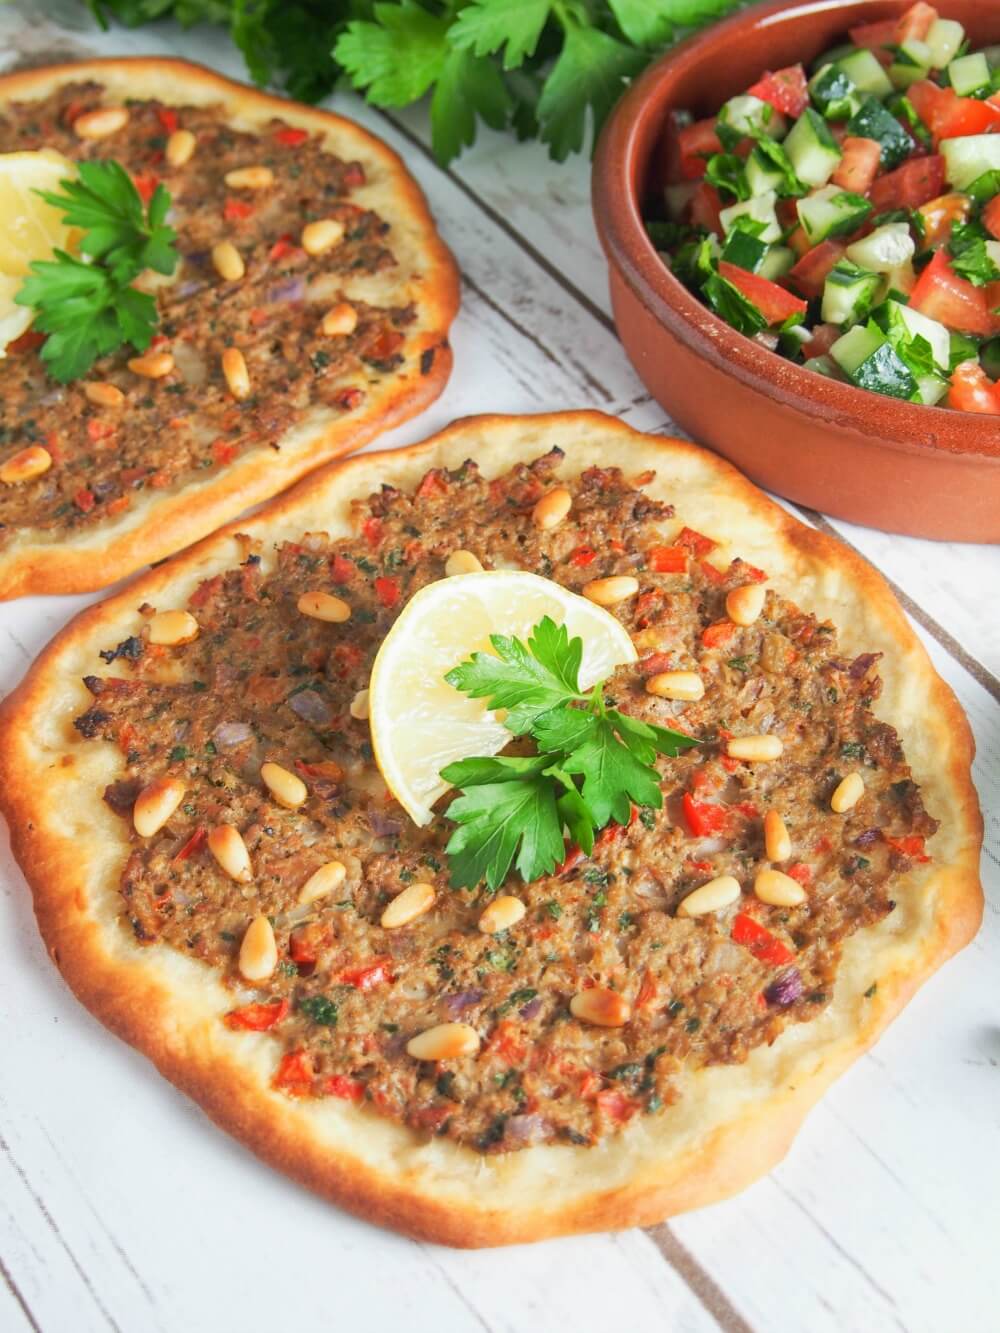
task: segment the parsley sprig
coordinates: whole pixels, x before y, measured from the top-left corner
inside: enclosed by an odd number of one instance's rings
[[[446,675],[447,682],[472,698],[485,699],[490,710],[506,709],[504,725],[514,735],[534,740],[536,755],[473,757],[448,765],[440,775],[462,792],[449,806],[447,816],[458,824],[447,846],[453,887],[474,887],[484,880],[492,891],[504,882],[513,864],[525,883],[551,872],[565,858],[564,829],[586,855],[593,850],[595,832],[612,822],[628,824],[633,804],[659,809],[663,802],[656,755],[674,756],[699,742],[689,736],[630,717],[608,704],[601,681],[584,695],[578,685],[583,646],[580,638],[570,638],[567,629],[545,616],[533,629],[526,644],[515,636],[491,635],[495,655],[477,652]]]
[[[66,224],[83,232],[79,245],[83,260],[57,249],[53,259],[32,262],[30,274],[15,297],[18,304],[35,308],[34,329],[49,335],[40,352],[53,378],[65,383],[84,375],[96,360],[127,343],[142,352],[149,346],[158,321],[154,298],[130,285],[146,268],[170,276],[177,261],[174,230],[164,223],[172,199],[164,187],[158,184],[146,210],[129,173],[116,161],[81,162],[78,178],[60,181],[60,192],[37,191],[45,201],[62,212]]]

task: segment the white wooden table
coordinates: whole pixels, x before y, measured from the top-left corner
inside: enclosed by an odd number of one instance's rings
[[[874,1050],[814,1109],[785,1163],[741,1197],[649,1230],[563,1241],[505,1251],[455,1252],[381,1233],[317,1200],[255,1161],[76,1003],[49,962],[35,928],[26,885],[3,845],[0,924],[0,1332],[267,1333],[285,1328],[460,1333],[465,1330],[780,1333],[998,1333],[1000,1316],[1000,551],[890,536],[799,512],[856,547],[892,581],[935,663],[967,709],[980,746],[975,774],[987,820],[987,918],[978,939],[925,988]],[[620,351],[608,312],[605,269],[589,216],[587,160],[556,166],[537,147],[488,133],[449,171],[432,160],[423,111],[386,116],[341,93],[331,103],[381,135],[402,154],[421,183],[463,271],[463,308],[454,333],[456,361],[452,382],[429,412],[379,443],[409,444],[465,413],[593,406],[645,430],[671,429]],[[87,54],[183,54],[242,78],[241,61],[221,33],[162,28],[99,33],[76,0],[23,0],[0,8],[0,69]],[[0,691],[13,687],[34,655],[88,598],[27,599],[0,607]]]

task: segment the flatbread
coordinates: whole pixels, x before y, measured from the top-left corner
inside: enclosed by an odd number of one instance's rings
[[[376,137],[341,116],[268,95],[181,60],[136,58],[86,61],[19,72],[0,78],[0,105],[9,100],[28,101],[46,97],[66,83],[93,79],[106,87],[109,102],[131,98],[159,99],[169,106],[220,106],[237,128],[254,132],[276,116],[295,127],[322,134],[331,150],[345,161],[359,160],[365,168],[366,183],[351,192],[351,201],[374,210],[392,226],[388,238],[398,265],[359,286],[358,295],[380,305],[415,305],[417,318],[406,330],[403,364],[391,374],[359,373],[344,382],[365,386],[366,398],[360,409],[340,414],[316,406],[279,440],[280,452],[266,444],[249,449],[227,466],[211,470],[204,480],[184,479],[164,490],[142,490],[125,512],[74,533],[23,529],[0,554],[0,600],[36,593],[74,593],[98,589],[197,540],[247,508],[277,494],[316,466],[355,449],[422,410],[443,390],[453,362],[446,334],[458,308],[459,288],[456,264],[438,235],[422,193],[398,156]],[[297,235],[301,220],[289,217],[288,231]]]
[[[928,977],[975,934],[983,906],[977,866],[983,826],[969,772],[974,747],[963,710],[935,671],[884,580],[848,548],[791,518],[721,459],[684,442],[641,434],[600,413],[574,412],[530,417],[485,416],[461,421],[421,445],[337,463],[306,481],[238,529],[272,545],[319,528],[335,536],[351,534],[350,504],[385,483],[412,490],[430,466],[456,467],[472,456],[489,478],[558,446],[566,451],[559,474],[573,477],[590,465],[621,466],[629,476],[654,468],[649,494],[673,503],[680,521],[729,539],[721,552],[766,567],[776,590],[838,626],[844,652],[881,651],[884,688],[875,712],[896,728],[927,806],[941,822],[928,847],[932,861],[908,871],[892,915],[847,939],[832,1002],[816,1020],[788,1027],[772,1046],[757,1046],[744,1063],[681,1073],[680,1100],[661,1115],[641,1117],[595,1147],[541,1146],[489,1157],[439,1137],[427,1141],[405,1127],[341,1100],[293,1100],[270,1086],[279,1055],[268,1035],[230,1031],[220,1021],[233,999],[208,968],[158,943],[140,948],[119,922],[119,876],[130,847],[128,825],[106,806],[101,793],[121,773],[121,756],[108,742],[82,741],[70,723],[91,701],[80,677],[100,669],[97,649],[139,630],[139,605],[181,606],[202,579],[240,562],[245,549],[231,526],[77,617],[53,642],[4,705],[0,717],[0,801],[9,821],[14,852],[32,888],[39,925],[52,956],[73,991],[108,1027],[146,1054],[159,1070],[262,1158],[350,1211],[412,1235],[458,1246],[490,1246],[650,1223],[730,1195],[772,1168],[785,1154],[805,1114],[835,1077],[867,1049]]]

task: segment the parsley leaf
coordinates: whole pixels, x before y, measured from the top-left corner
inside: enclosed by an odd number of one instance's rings
[[[657,809],[663,804],[656,771],[643,762],[619,736],[610,718],[595,719],[593,734],[565,759],[562,766],[566,772],[584,776],[582,795],[599,827],[613,820],[621,824],[627,824],[631,814],[631,802]]]
[[[551,9],[550,0],[474,0],[460,11],[448,35],[451,44],[459,50],[470,50],[480,57],[495,53],[504,47],[503,70],[509,70],[517,67],[534,54]]]
[[[500,72],[495,65],[464,50],[451,50],[445,58],[431,102],[432,147],[439,160],[449,161],[475,141],[477,117],[490,127],[499,130],[505,128],[511,107],[511,99]]]
[[[557,814],[554,785],[540,775],[517,781],[477,785],[468,788],[448,807],[448,816],[459,824],[445,848],[450,859],[452,885],[472,887],[484,879],[492,891],[504,882],[516,857],[516,867],[526,882],[552,871],[564,856],[561,820]]]
[[[978,287],[1000,278],[1000,271],[987,250],[987,234],[978,223],[953,223],[949,244],[952,270]]]
[[[380,106],[403,106],[422,97],[441,75],[446,55],[447,20],[434,16],[412,0],[402,0],[402,3],[377,3],[372,8],[372,21],[354,20],[336,42],[335,55],[350,76],[355,87],[365,89],[368,100]]]
[[[562,162],[570,153],[580,151],[584,143],[588,109],[592,112],[595,137],[612,107],[626,87],[627,80],[642,68],[646,59],[641,53],[593,27],[571,26],[566,31],[563,48],[544,85],[537,109],[541,139],[549,145],[551,157]]]
[[[751,192],[744,172],[742,160],[734,154],[726,153],[715,153],[706,160],[705,181],[717,189],[726,191],[736,199],[741,201],[749,198]]]

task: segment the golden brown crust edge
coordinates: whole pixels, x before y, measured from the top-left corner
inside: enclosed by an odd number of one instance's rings
[[[254,449],[207,482],[183,485],[173,492],[148,493],[120,518],[87,531],[81,542],[25,543],[0,556],[0,601],[33,594],[89,592],[105,587],[146,564],[157,562],[198,540],[246,509],[276,495],[317,467],[362,447],[372,439],[422,411],[443,391],[454,361],[446,337],[459,305],[460,286],[456,263],[438,233],[421,190],[393,149],[348,118],[272,96],[184,60],[136,57],[88,60],[25,70],[0,77],[0,100],[41,95],[66,81],[93,78],[135,81],[137,95],[160,96],[169,103],[171,86],[177,90],[176,102],[199,91],[225,103],[228,110],[257,116],[274,115],[305,128],[342,134],[388,174],[394,205],[393,224],[413,226],[425,264],[415,294],[419,309],[417,331],[407,334],[407,368],[370,391],[361,409],[324,424],[315,423],[304,432],[304,446],[281,455],[268,448]],[[420,358],[432,352],[431,366],[423,373]]]
[[[470,1177],[457,1192],[438,1168],[425,1178],[416,1149],[384,1164],[351,1147],[359,1135],[376,1130],[362,1112],[295,1102],[268,1090],[268,1057],[220,1040],[214,1029],[183,1024],[177,994],[94,915],[78,846],[55,829],[61,789],[48,766],[40,767],[31,737],[65,683],[69,657],[104,638],[143,598],[154,602],[161,589],[230,561],[234,526],[144,577],[131,588],[78,617],[56,638],[0,710],[0,801],[9,820],[14,854],[31,882],[41,933],[73,992],[110,1028],[146,1054],[167,1078],[191,1095],[217,1123],[281,1171],[361,1216],[415,1236],[463,1247],[518,1243],[560,1234],[648,1224],[736,1192],[780,1162],[808,1110],[834,1078],[869,1047],[926,978],[975,934],[983,910],[977,861],[982,825],[969,771],[974,746],[965,716],[948,686],[937,676],[884,580],[852,551],[791,518],[724,462],[687,444],[644,436],[598,413],[565,413],[533,418],[479,417],[456,423],[433,439],[405,450],[356,458],[323,470],[240,528],[265,531],[303,512],[339,483],[344,494],[365,494],[385,470],[456,462],[455,445],[487,464],[503,434],[530,428],[541,441],[564,432],[572,439],[598,433],[622,442],[644,457],[693,464],[718,496],[733,504],[786,553],[793,566],[800,560],[847,587],[882,627],[897,659],[882,666],[899,673],[920,700],[920,717],[893,717],[919,779],[931,783],[934,808],[948,817],[947,856],[920,878],[920,892],[934,909],[920,924],[904,966],[894,962],[892,937],[879,932],[890,967],[879,971],[877,995],[843,1031],[818,1020],[815,1042],[800,1041],[789,1070],[781,1074],[785,1036],[751,1065],[768,1073],[776,1052],[780,1071],[761,1099],[746,1098],[707,1133],[685,1133],[675,1145],[669,1135],[610,1184],[602,1180],[609,1159],[592,1156],[595,1185],[551,1204],[551,1179],[535,1189],[529,1160],[534,1153],[562,1153],[569,1172],[587,1174],[589,1149],[530,1149],[512,1156],[524,1161],[528,1186],[501,1178],[508,1168],[494,1159],[471,1170],[468,1149],[447,1150],[442,1168]],[[335,1148],[318,1118],[326,1113],[348,1125]],[[689,497],[678,496],[679,517],[690,517]],[[923,761],[933,755],[937,774]],[[541,451],[523,446],[521,457]],[[420,1150],[437,1156],[437,1144]]]

